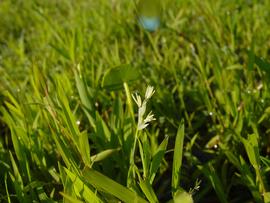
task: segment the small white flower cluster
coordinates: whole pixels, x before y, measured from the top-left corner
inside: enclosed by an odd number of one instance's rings
[[[142,102],[141,96],[137,93],[133,94],[132,96],[138,107],[138,127],[137,125],[138,130],[142,130],[148,126],[151,121],[155,120],[154,116],[150,110],[150,113],[144,119],[144,115],[146,111],[146,107],[147,103],[152,96],[155,92],[154,88],[152,86],[148,86],[146,90],[145,97],[143,101]]]

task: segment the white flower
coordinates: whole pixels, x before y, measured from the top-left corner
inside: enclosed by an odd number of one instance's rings
[[[149,124],[150,123],[144,124],[146,123],[141,123],[139,124],[138,125],[138,130],[142,130],[148,126]]]
[[[146,90],[145,96],[145,100],[149,100],[155,92],[154,87],[152,86],[148,86]]]
[[[143,121],[141,120],[144,118],[139,118],[138,123],[138,130],[141,130],[147,127],[151,121],[156,120],[154,117],[154,116],[151,111]]]
[[[140,106],[141,108],[142,102],[140,95],[137,94],[139,93],[135,93],[131,95],[133,96],[132,97],[134,101],[135,101],[139,108]]]
[[[145,98],[142,102],[140,95],[138,95],[138,93],[133,94],[132,96],[138,107],[138,122],[137,126],[138,130],[141,130],[147,127],[151,121],[155,120],[154,116],[151,111],[144,119],[144,115],[146,111],[146,109],[147,101],[151,98],[154,93],[155,92],[153,87],[152,86],[148,86],[146,90],[145,97]]]
[[[139,117],[143,117],[146,111],[146,102],[143,102],[142,106],[139,107],[138,111],[138,115]]]
[[[154,117],[154,116],[151,111],[144,120],[145,123],[148,123],[154,120],[156,120]]]

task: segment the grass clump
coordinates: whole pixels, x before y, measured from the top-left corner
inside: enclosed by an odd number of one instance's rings
[[[269,184],[269,111],[270,102],[269,85],[270,68],[269,57],[270,32],[268,28],[270,16],[268,1],[253,0],[225,1],[200,0],[164,1],[160,4],[159,28],[153,32],[146,31],[140,24],[136,6],[140,2],[110,1],[65,1],[13,1],[7,0],[0,2],[0,122],[0,202],[189,202],[270,202]],[[138,95],[145,93],[144,100]]]

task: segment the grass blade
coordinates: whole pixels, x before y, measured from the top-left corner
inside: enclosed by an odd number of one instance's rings
[[[150,183],[152,183],[158,170],[158,168],[159,168],[165,153],[167,147],[168,141],[168,137],[166,137],[162,142],[158,148],[157,151],[154,156],[150,166],[150,170],[149,175],[150,179]]]
[[[150,203],[154,203],[158,202],[157,196],[156,195],[153,189],[148,180],[144,180],[140,182],[140,186],[143,192],[149,201]]]
[[[174,191],[176,191],[180,184],[180,176],[182,161],[183,151],[184,133],[184,123],[182,120],[181,122],[178,129],[176,137],[174,150],[173,163],[172,181],[172,187]]]
[[[101,202],[101,201],[93,191],[86,185],[83,182],[79,177],[66,168],[64,168],[65,171],[68,176],[72,181],[75,192],[77,196],[80,196],[89,203],[91,199],[91,202]]]
[[[125,202],[129,203],[130,202],[137,202],[139,203],[148,202],[139,196],[134,192],[130,190],[116,182],[100,173],[93,169],[87,168],[83,170],[83,175],[86,181],[98,188],[101,189],[110,194]]]

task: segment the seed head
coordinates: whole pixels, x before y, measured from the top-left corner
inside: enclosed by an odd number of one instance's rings
[[[142,130],[148,126],[151,121],[155,120],[154,116],[151,111],[144,119],[144,115],[146,111],[146,108],[148,100],[151,98],[155,91],[153,87],[152,86],[148,86],[146,90],[145,97],[145,98],[143,101],[138,93],[135,93],[132,95],[133,99],[136,103],[138,107],[138,122],[137,126],[138,130]]]
[[[149,100],[155,92],[154,87],[152,86],[148,86],[146,90],[145,96],[145,100]]]

